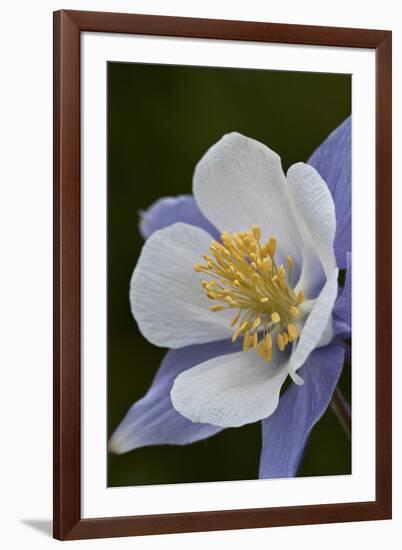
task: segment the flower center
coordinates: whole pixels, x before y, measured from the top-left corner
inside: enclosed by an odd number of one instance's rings
[[[296,294],[291,284],[291,276],[294,262],[291,256],[287,256],[287,270],[282,264],[278,267],[275,261],[276,247],[276,237],[270,237],[266,243],[261,244],[261,228],[255,225],[251,231],[231,234],[225,231],[221,236],[222,244],[214,240],[210,247],[212,255],[204,254],[205,264],[194,264],[195,271],[204,273],[213,279],[201,281],[208,298],[217,302],[210,308],[213,313],[228,309],[238,309],[230,325],[234,327],[233,342],[242,337],[244,351],[258,347],[258,353],[268,363],[272,356],[273,336],[281,352],[288,344],[296,340],[300,334],[293,322],[299,314],[298,307],[304,300],[304,294],[302,290]]]

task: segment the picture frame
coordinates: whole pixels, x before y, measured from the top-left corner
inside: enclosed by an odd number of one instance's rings
[[[338,522],[391,519],[392,503],[391,388],[392,266],[392,193],[391,189],[392,163],[392,98],[391,94],[392,36],[390,31],[253,22],[62,10],[54,13],[54,537],[61,540],[252,528]],[[82,248],[81,191],[81,37],[84,32],[191,38],[214,40],[370,49],[375,51],[376,83],[376,157],[375,162],[376,304],[376,341],[375,406],[375,501],[289,506],[90,518],[83,517],[81,511],[82,456],[81,337],[82,304],[81,283]]]

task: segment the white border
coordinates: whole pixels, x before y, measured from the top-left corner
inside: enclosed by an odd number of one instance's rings
[[[266,44],[222,41],[84,33],[82,40],[82,270],[82,475],[82,513],[84,518],[97,517],[296,505],[375,500],[375,495],[375,259],[375,79],[374,54],[372,50]],[[141,62],[209,66],[263,68],[268,69],[352,73],[353,77],[353,310],[353,366],[352,373],[353,405],[352,476],[345,476],[226,482],[118,488],[106,488],[106,155],[106,61]]]

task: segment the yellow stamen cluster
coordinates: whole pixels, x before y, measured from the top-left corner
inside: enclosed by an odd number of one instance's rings
[[[227,309],[239,309],[231,322],[231,326],[236,327],[231,341],[235,342],[239,337],[243,337],[243,351],[258,347],[258,354],[267,362],[271,361],[274,335],[279,350],[283,351],[289,342],[295,341],[299,335],[297,328],[293,322],[299,314],[298,307],[305,299],[302,291],[295,293],[291,284],[291,275],[293,267],[293,259],[287,255],[287,270],[283,265],[277,266],[275,260],[277,243],[275,237],[270,237],[265,243],[261,243],[261,230],[257,225],[250,231],[231,234],[225,231],[221,236],[221,243],[213,241],[210,247],[212,255],[204,254],[205,264],[194,264],[194,270],[207,274],[213,280],[204,280],[202,284],[208,298],[218,302],[210,307],[211,311],[218,312]]]

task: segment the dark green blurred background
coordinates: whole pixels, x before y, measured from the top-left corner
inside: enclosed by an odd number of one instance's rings
[[[147,207],[160,196],[190,193],[194,167],[206,150],[227,132],[236,131],[261,141],[280,154],[285,171],[294,162],[305,161],[326,136],[351,113],[351,76],[343,75],[117,63],[108,63],[108,430],[110,435],[134,401],[141,397],[148,389],[165,351],[150,344],[142,337],[130,312],[128,293],[130,278],[143,242],[138,230],[138,211]],[[229,429],[207,440],[187,446],[157,446],[138,450],[119,456],[108,456],[108,485],[113,486],[248,479],[257,479],[261,443],[260,422],[243,428]],[[299,475],[350,474],[351,462],[350,445],[330,407],[313,432],[308,443]],[[346,366],[341,382],[345,393],[350,398],[350,367]]]

